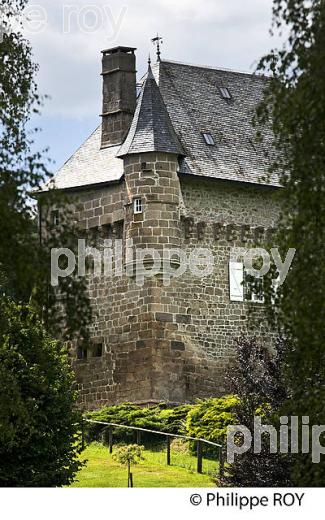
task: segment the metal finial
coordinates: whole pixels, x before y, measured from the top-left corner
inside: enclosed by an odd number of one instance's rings
[[[160,45],[163,44],[163,39],[157,33],[157,36],[156,37],[152,39],[153,44],[156,45],[157,51],[157,60],[160,61],[161,61],[160,56],[161,56]]]
[[[149,52],[148,63],[149,67],[151,64],[151,57]]]

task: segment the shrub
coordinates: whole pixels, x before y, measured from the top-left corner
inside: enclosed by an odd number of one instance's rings
[[[52,340],[47,334],[32,310],[27,306],[17,305],[7,298],[1,296],[0,304],[0,487],[21,487],[60,486],[69,484],[81,466],[77,456],[79,452],[77,438],[80,422],[80,414],[75,410],[76,394],[72,389],[74,378],[66,352],[57,341]]]
[[[189,436],[206,439],[218,443],[225,443],[226,439],[228,425],[234,424],[234,418],[233,409],[238,403],[238,397],[231,395],[222,397],[203,400],[198,401],[198,403],[192,407],[187,416],[186,425],[186,429]]]
[[[238,398],[232,394],[224,397],[199,400],[196,404],[192,406],[187,416],[186,423],[186,427],[187,435],[192,437],[199,438],[222,444],[226,444],[227,427],[235,422],[234,408],[239,402]],[[206,455],[216,456],[218,449],[204,444],[202,452]],[[190,445],[193,451],[195,448],[195,443],[191,441]]]
[[[187,414],[191,407],[190,405],[183,405],[169,409],[168,405],[163,403],[156,406],[148,407],[141,407],[137,405],[129,403],[124,403],[116,406],[108,406],[98,411],[85,413],[85,418],[95,420],[137,427],[169,433],[184,433],[183,429]],[[102,440],[107,444],[107,429],[100,425],[87,423],[86,429],[88,440]],[[134,431],[121,428],[114,428],[114,438],[119,442],[132,442],[135,438],[136,433]],[[147,444],[158,444],[163,442],[163,437],[156,435],[142,432],[141,441]]]
[[[222,444],[226,441],[227,426],[234,423],[233,407],[238,403],[238,398],[232,395],[224,397],[201,400],[193,405],[184,405],[171,408],[166,404],[149,407],[143,407],[129,403],[106,407],[96,412],[89,412],[84,416],[89,419],[155,430],[170,433],[185,435],[197,438],[201,438]],[[100,425],[87,423],[86,429],[89,441],[96,440],[108,441],[108,429]],[[136,435],[135,431],[114,427],[114,442],[134,442]],[[142,432],[141,437],[141,442],[146,445],[165,443],[165,439],[161,436]],[[204,455],[216,456],[216,449],[203,445]],[[195,450],[195,442],[190,442],[190,449]]]

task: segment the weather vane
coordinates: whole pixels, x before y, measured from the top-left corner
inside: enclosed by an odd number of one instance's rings
[[[161,61],[160,58],[161,53],[160,50],[160,45],[163,44],[163,40],[157,33],[157,36],[151,40],[154,45],[156,45],[157,51],[157,60],[160,61]]]

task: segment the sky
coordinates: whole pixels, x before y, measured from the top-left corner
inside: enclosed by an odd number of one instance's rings
[[[81,0],[32,0],[25,15],[25,34],[32,44],[34,58],[40,67],[37,79],[40,93],[48,96],[40,115],[32,123],[42,129],[34,138],[37,149],[49,148],[48,154],[53,162],[49,168],[54,173],[72,154],[100,123],[101,103],[101,50],[120,45],[136,47],[138,78],[145,74],[149,52],[155,61],[155,47],[150,40],[158,34],[163,37],[162,58],[183,62],[253,72],[258,59],[275,45],[270,36],[272,0],[93,0],[89,2]]]

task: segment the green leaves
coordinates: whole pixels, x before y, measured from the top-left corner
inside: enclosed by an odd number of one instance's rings
[[[46,196],[46,204],[39,194],[39,199],[43,205],[43,214],[37,215],[37,202],[29,194],[38,190],[49,176],[46,165],[47,159],[45,152],[33,152],[33,131],[28,128],[31,115],[40,112],[44,99],[39,95],[35,79],[38,68],[33,60],[31,44],[18,31],[7,31],[0,46],[0,220],[2,224],[0,234],[0,292],[10,296],[17,301],[32,302],[48,329],[54,334],[66,339],[78,337],[87,338],[91,314],[86,282],[75,277],[71,277],[67,280],[61,280],[59,291],[54,291],[50,284],[50,247],[67,247],[74,250],[78,234],[73,223],[74,219],[66,198],[55,190]],[[48,228],[42,238],[38,225],[43,224],[52,203],[61,209],[64,216],[59,233]],[[5,14],[5,23],[9,26],[23,10],[28,0],[0,0],[0,11]],[[60,306],[56,305],[60,297]]]
[[[186,418],[186,427],[187,435],[197,438],[201,438],[222,444],[226,442],[227,432],[227,427],[235,422],[234,408],[239,402],[239,398],[233,395],[229,395],[224,397],[202,400],[192,406]]]
[[[257,118],[260,124],[268,118],[272,120],[274,136],[274,149],[277,154],[277,161],[270,168],[277,171],[285,188],[280,195],[282,213],[277,240],[285,251],[291,246],[297,249],[296,257],[285,283],[279,292],[276,312],[279,329],[287,337],[286,368],[285,373],[286,383],[291,396],[286,402],[282,412],[286,414],[310,417],[310,424],[325,424],[325,306],[325,101],[325,3],[321,0],[274,0],[273,17],[274,29],[284,31],[288,36],[285,46],[280,52],[273,50],[260,61],[258,70],[272,74],[273,78],[266,91],[264,103],[259,107]],[[310,457],[295,457],[293,475],[295,485],[325,485],[325,463],[311,464]]]
[[[132,444],[125,446],[121,446],[116,449],[112,456],[114,460],[116,460],[119,464],[127,466],[132,465],[136,465],[142,460],[144,460],[143,453],[144,447],[136,444]]]
[[[33,311],[29,307],[15,304],[9,298],[0,298],[0,305],[0,482],[0,486],[62,486],[70,483],[81,465],[78,459],[80,448],[78,440],[79,428],[81,418],[75,407],[76,403],[76,394],[73,389],[74,378],[66,353],[58,343],[49,337]]]

